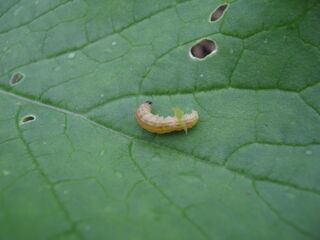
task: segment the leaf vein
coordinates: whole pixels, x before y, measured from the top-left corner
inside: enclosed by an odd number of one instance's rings
[[[76,229],[76,225],[73,221],[69,213],[58,196],[54,188],[54,184],[51,182],[42,169],[40,165],[32,151],[31,148],[27,142],[19,125],[19,115],[21,111],[21,105],[17,112],[16,117],[16,126],[19,137],[21,140],[33,163],[36,168],[37,172],[40,174],[44,181],[49,187],[49,191],[50,191],[53,197],[64,216],[66,221],[71,225],[71,229],[77,234],[80,239],[82,239],[82,237]]]
[[[271,179],[261,178],[245,173],[242,171],[220,164],[214,162],[210,162],[206,159],[204,159],[193,154],[187,153],[180,150],[176,149],[171,146],[167,146],[163,144],[152,143],[148,141],[142,139],[137,136],[131,136],[118,130],[114,129],[109,126],[106,126],[98,122],[94,121],[90,119],[84,115],[77,113],[61,108],[57,107],[47,104],[34,100],[11,93],[0,89],[0,94],[6,95],[20,100],[26,102],[59,112],[61,112],[83,120],[95,126],[118,135],[126,138],[130,140],[135,140],[143,142],[154,146],[163,148],[169,151],[175,152],[189,157],[193,157],[194,159],[202,162],[211,166],[218,166],[223,167],[228,170],[235,173],[252,180],[262,181],[266,181],[290,187],[302,191],[306,191],[314,193],[320,195],[320,192],[299,186],[289,183],[275,180]],[[273,144],[280,145],[277,143],[271,143]],[[318,142],[313,144],[319,144]]]
[[[263,198],[258,190],[257,186],[256,185],[255,181],[252,181],[252,185],[255,192],[257,196],[269,209],[269,210],[277,216],[279,220],[290,226],[296,230],[304,235],[311,236],[313,236],[312,233],[308,232],[301,228],[297,225],[293,223],[281,215],[281,213],[272,206],[267,200]]]
[[[180,206],[171,199],[158,185],[149,178],[138,163],[133,156],[132,150],[133,142],[131,142],[129,146],[129,156],[134,165],[145,180],[148,183],[165,199],[175,208],[181,213],[181,216],[185,218],[198,232],[202,234],[205,239],[211,239],[207,233],[202,229],[200,225],[193,221],[185,212],[181,206]]]

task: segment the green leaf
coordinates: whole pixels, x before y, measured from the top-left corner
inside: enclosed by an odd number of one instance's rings
[[[21,240],[70,239],[264,239],[319,239],[320,207],[320,5],[318,0],[250,0],[226,1],[229,7],[218,21],[210,21],[212,12],[226,2],[215,0],[15,0],[1,0],[0,8],[0,239]],[[183,131],[161,135],[151,134],[139,127],[135,120],[135,109],[146,100],[153,101],[154,112],[161,115],[172,115],[171,109],[175,106],[189,113],[192,109],[199,111],[200,122],[185,135]],[[201,60],[191,57],[190,49],[204,39],[213,40],[217,51]]]

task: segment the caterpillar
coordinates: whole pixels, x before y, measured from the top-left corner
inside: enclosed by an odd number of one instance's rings
[[[175,108],[173,110],[175,114],[175,117],[169,116],[165,117],[157,115],[151,113],[152,109],[152,101],[146,101],[137,108],[136,113],[136,119],[139,125],[146,130],[153,133],[163,134],[166,133],[183,130],[187,133],[187,129],[192,127],[198,122],[199,118],[198,112],[194,110],[189,114],[184,114],[182,110]]]

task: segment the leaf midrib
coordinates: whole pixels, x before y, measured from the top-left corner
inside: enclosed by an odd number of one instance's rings
[[[266,178],[259,178],[257,177],[239,170],[228,167],[224,164],[229,157],[243,147],[255,143],[270,144],[274,143],[256,142],[252,142],[246,143],[238,147],[227,156],[223,164],[220,164],[215,162],[211,162],[198,156],[193,155],[171,147],[163,144],[160,144],[148,141],[145,140],[136,136],[129,135],[120,131],[104,125],[90,119],[84,115],[67,110],[63,108],[58,107],[38,101],[22,96],[0,89],[0,94],[12,97],[20,100],[26,102],[46,108],[51,110],[69,115],[78,118],[82,119],[87,122],[95,126],[110,132],[119,136],[125,137],[131,141],[133,140],[142,142],[142,143],[156,147],[164,149],[168,151],[184,155],[188,157],[194,158],[194,159],[210,166],[211,167],[221,167],[233,173],[241,176],[252,181],[256,181],[269,182],[284,186],[290,187],[300,191],[304,191],[312,193],[320,196],[320,191],[304,187],[290,183],[272,179]],[[301,145],[302,146],[306,146],[315,145],[320,143],[315,144]],[[287,145],[285,144],[278,144],[281,145]]]

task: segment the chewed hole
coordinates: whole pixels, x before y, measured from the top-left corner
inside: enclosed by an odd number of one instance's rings
[[[210,19],[211,23],[212,21],[216,21],[220,19],[223,15],[228,7],[228,4],[224,4],[222,5],[217,8],[216,9],[211,15]]]
[[[28,115],[24,116],[20,121],[20,124],[25,124],[36,120],[36,116],[32,115]]]
[[[214,41],[207,39],[205,39],[195,45],[191,48],[189,53],[192,58],[201,59],[203,59],[216,52],[216,45]]]
[[[17,84],[23,80],[24,76],[23,74],[18,72],[19,73],[14,73],[11,78],[10,80],[10,84],[12,85],[16,85]]]

